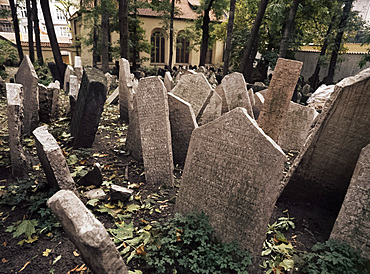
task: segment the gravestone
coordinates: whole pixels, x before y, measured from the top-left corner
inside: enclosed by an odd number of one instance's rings
[[[292,96],[299,77],[303,62],[279,58],[276,65],[265,99],[264,107],[261,111],[258,121],[259,126],[263,129],[266,134],[276,141],[277,141],[286,119],[287,113]]]
[[[112,89],[114,82],[115,79],[114,78],[109,72],[106,72],[105,74],[107,85],[107,90],[110,91]]]
[[[47,87],[41,84],[38,84],[39,96],[39,112],[40,122],[47,123],[49,123],[56,118],[58,109],[58,98],[60,89],[60,85],[58,81],[54,82],[56,83],[50,83]]]
[[[228,105],[227,102],[224,89],[223,88],[222,83],[218,85],[215,90],[221,98],[222,100],[222,108],[221,113],[223,114],[229,111],[230,110]]]
[[[31,135],[32,131],[38,126],[39,120],[39,105],[38,82],[38,78],[36,72],[28,55],[25,55],[20,65],[16,74],[15,79],[16,83],[22,84],[23,88],[23,95],[24,115],[22,133],[27,135]]]
[[[175,164],[184,165],[187,153],[191,135],[193,130],[198,127],[196,120],[195,115],[190,104],[178,97],[171,93],[168,93],[169,115],[171,130],[171,134],[173,155],[173,159]]]
[[[263,108],[264,102],[265,101],[264,97],[260,92],[256,92],[254,95],[255,106],[254,104],[253,108],[253,112],[256,120],[258,120],[260,113],[261,109]]]
[[[126,148],[130,153],[133,158],[138,161],[141,162],[143,161],[142,152],[141,139],[139,123],[138,117],[138,113],[136,100],[134,95],[134,99],[133,108],[129,110],[130,124],[129,122],[126,140]]]
[[[128,85],[131,84],[131,80],[130,67],[128,60],[121,58],[119,61],[120,72],[119,73],[119,102],[120,116],[120,120],[128,122],[129,120],[129,103],[132,99],[131,100],[132,95],[129,92],[129,90]]]
[[[173,186],[173,161],[171,139],[171,132],[169,118],[169,113],[167,93],[166,89],[162,81],[157,77],[154,76],[140,79],[135,98],[137,106],[138,119],[140,131],[142,152],[145,172],[146,181],[148,185],[157,186],[166,185]]]
[[[80,56],[75,56],[74,63],[74,67],[75,75],[76,75],[78,80],[78,84],[80,84],[82,80],[83,72],[83,68],[82,61]]]
[[[251,252],[253,256],[260,256],[263,243],[266,237],[267,226],[278,195],[278,190],[284,167],[285,155],[278,145],[260,129],[244,108],[237,108],[225,114],[216,120],[198,128],[193,131],[191,138],[180,188],[176,203],[175,210],[183,214],[194,212],[203,212],[210,217],[210,223],[215,230],[216,237],[225,242],[236,241]]]
[[[73,117],[74,111],[78,96],[79,90],[79,84],[77,76],[73,75],[71,75],[70,78],[69,87],[69,91],[68,96],[69,94],[70,108],[70,113],[72,119]]]
[[[252,107],[252,109],[255,104],[255,101],[253,89],[251,88],[249,89],[248,90],[248,95],[250,99]]]
[[[216,119],[220,117],[222,112],[222,100],[218,93],[213,90],[211,90],[211,92],[204,105],[204,110],[202,109],[199,113],[197,118],[197,122],[199,125],[203,125]]]
[[[369,132],[370,126],[370,67],[355,76],[346,78],[336,85],[334,91],[328,100],[323,111],[315,122],[315,125],[306,143],[294,162],[285,180],[286,186],[280,198],[282,201],[299,200],[327,208],[336,214],[338,213],[348,187],[349,183],[362,148],[370,143],[370,136]]]
[[[165,74],[164,80],[164,84],[168,93],[169,92],[174,88],[174,82],[170,72],[168,70]]]
[[[27,162],[21,140],[21,132],[23,116],[23,89],[21,84],[7,83],[6,85],[7,107],[7,118],[9,139],[10,157],[11,161],[12,175],[16,177],[26,177],[28,169]]]
[[[63,87],[64,91],[68,94],[69,93],[70,83],[70,76],[75,74],[73,73],[75,73],[73,67],[70,65],[68,65],[65,71],[64,78],[64,83]]]
[[[291,101],[289,107],[287,114],[287,117],[281,131],[281,134],[279,135],[278,142],[282,149],[287,150],[292,150],[299,151],[305,142],[308,136],[309,131],[314,120],[319,113],[313,108],[305,106],[295,103]]]
[[[128,271],[120,254],[102,223],[98,221],[94,215],[88,210],[82,202],[73,192],[66,190],[60,190],[47,201],[47,204],[60,221],[64,230],[73,244],[77,247],[81,254],[83,260],[93,273],[118,273],[127,274]]]
[[[60,189],[70,190],[74,192],[78,195],[74,181],[71,176],[69,169],[62,151],[54,137],[49,133],[46,125],[37,128],[32,132],[35,137],[37,154],[41,163],[46,175],[48,183],[53,187]]]
[[[106,102],[107,105],[114,104],[118,102],[119,92],[119,88],[117,87],[108,98]]]
[[[370,145],[369,143],[361,152],[351,179],[350,184],[340,211],[333,228],[330,237],[347,243],[361,252],[364,258],[370,259],[370,244],[369,235],[370,219],[369,217],[370,209]]]
[[[244,107],[249,115],[254,119],[251,103],[246,86],[243,74],[238,72],[234,72],[225,76],[222,81],[222,84],[225,94],[226,101],[229,108],[231,110],[237,107]]]
[[[76,148],[87,148],[92,147],[98,127],[106,98],[107,89],[105,85],[105,77],[102,71],[94,68],[86,68],[84,72],[79,93],[73,114],[70,128],[71,130],[71,134],[74,138],[73,145]]]

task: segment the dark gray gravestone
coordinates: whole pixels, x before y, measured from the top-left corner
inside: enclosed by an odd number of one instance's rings
[[[370,259],[370,241],[369,237],[370,229],[370,144],[363,148],[358,160],[348,189],[345,198],[338,216],[330,236],[332,238],[344,241],[361,252],[364,258]]]
[[[39,105],[38,82],[38,78],[35,70],[30,60],[28,55],[26,55],[23,60],[17,72],[15,77],[16,83],[22,84],[23,88],[23,95],[24,115],[22,133],[27,135],[31,135],[33,130],[38,126],[39,120]]]
[[[315,126],[305,145],[296,159],[286,179],[287,184],[281,196],[282,200],[295,201],[299,200],[331,209],[335,213],[339,212],[358,158],[363,147],[370,143],[370,68],[361,72],[355,76],[346,78],[336,85],[334,91],[325,106],[324,110],[316,121]]]
[[[65,71],[64,78],[64,83],[63,87],[64,91],[68,94],[69,93],[70,81],[70,76],[75,74],[73,73],[75,73],[73,67],[69,65],[68,65]]]
[[[39,112],[40,122],[46,123],[50,123],[52,120],[56,118],[57,114],[58,102],[58,98],[60,89],[60,85],[58,81],[54,83],[50,83],[47,88],[43,84],[38,84],[39,90],[39,103],[40,107]]]
[[[102,71],[94,68],[86,68],[83,74],[82,80],[70,127],[71,129],[71,134],[74,138],[73,145],[75,148],[82,147],[87,148],[92,147],[98,127],[106,98],[107,89],[105,85],[106,79]]]
[[[176,211],[184,214],[192,212],[203,212],[210,216],[210,223],[213,227],[218,238],[225,242],[236,241],[251,252],[253,256],[260,256],[263,243],[266,237],[267,225],[273,210],[279,191],[280,180],[283,174],[285,155],[278,145],[260,129],[244,108],[236,108],[217,119],[203,126],[199,127],[193,131],[191,138],[178,197],[176,201]]]

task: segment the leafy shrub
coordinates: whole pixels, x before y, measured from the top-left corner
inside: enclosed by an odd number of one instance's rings
[[[195,273],[247,273],[246,269],[251,263],[251,258],[249,254],[235,243],[227,244],[222,244],[216,241],[213,236],[213,230],[209,223],[208,218],[205,214],[192,214],[184,216],[176,214],[173,219],[165,223],[164,225],[157,228],[161,232],[157,244],[148,247],[147,260],[148,265],[156,269],[156,273]]]
[[[46,63],[45,63],[42,65],[41,66],[38,62],[34,62],[34,67],[36,72],[39,79],[38,81],[39,83],[44,85],[47,86],[52,82],[53,82],[53,78],[49,68],[48,67]]]
[[[308,273],[312,274],[321,273],[332,273],[351,274],[360,273],[358,274],[370,273],[370,263],[361,257],[359,253],[346,244],[333,240],[329,240],[323,243],[317,243],[312,248],[312,252],[305,252],[300,256],[295,258],[297,273]]]

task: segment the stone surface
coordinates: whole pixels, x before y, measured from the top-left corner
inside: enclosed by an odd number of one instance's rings
[[[143,162],[142,153],[141,139],[140,130],[138,117],[137,104],[135,99],[136,95],[134,98],[134,102],[133,107],[129,112],[130,122],[128,128],[126,140],[126,148],[130,153],[134,159],[140,162]]]
[[[228,105],[227,102],[224,89],[223,88],[222,84],[221,84],[217,86],[215,90],[221,98],[222,100],[222,106],[221,113],[223,114],[229,111],[230,110]]]
[[[193,130],[198,127],[196,120],[195,115],[190,104],[178,97],[171,93],[168,93],[169,115],[171,130],[172,147],[173,153],[173,157],[174,163],[183,166],[185,162],[186,157],[191,135]]]
[[[134,191],[131,189],[126,188],[121,186],[115,185],[111,185],[110,190],[110,194],[109,192],[110,197],[110,201],[118,201],[118,200],[123,202],[129,199],[131,195],[132,195]]]
[[[25,177],[27,174],[28,166],[21,140],[22,131],[21,130],[22,126],[23,114],[23,88],[21,84],[8,83],[6,84],[7,108],[7,118],[9,139],[9,143],[11,164],[12,172],[13,176],[18,177]]]
[[[261,109],[263,108],[264,102],[265,101],[264,97],[260,92],[256,92],[254,95],[254,99],[255,103],[253,107],[253,112],[256,120],[258,120],[260,113]]]
[[[171,139],[171,132],[170,128],[167,92],[162,81],[157,77],[154,76],[140,79],[135,98],[136,101],[141,140],[142,151],[146,182],[147,184],[156,186],[167,185],[169,186],[173,185],[173,161]]]
[[[231,110],[237,107],[244,107],[249,115],[254,119],[251,103],[246,86],[243,74],[238,72],[234,72],[225,76],[222,81],[222,85],[224,89],[226,101],[229,108]]]
[[[370,259],[370,242],[369,238],[370,220],[370,170],[370,144],[363,148],[358,160],[353,174],[343,203],[330,236],[332,238],[343,241],[355,248],[359,250],[364,258]]]
[[[329,209],[336,213],[339,211],[362,148],[370,143],[370,136],[369,132],[370,126],[370,67],[355,76],[347,78],[337,84],[333,93],[326,105],[323,111],[315,122],[315,125],[305,145],[296,159],[285,180],[286,186],[281,197],[282,200],[299,200],[324,207]]]
[[[170,72],[168,70],[165,74],[164,80],[164,84],[168,93],[169,92],[174,88],[174,82]]]
[[[83,77],[71,123],[71,134],[74,138],[73,145],[76,149],[80,147],[87,148],[92,147],[98,127],[106,98],[107,89],[105,85],[106,80],[104,74],[100,70],[93,68],[86,68]]]
[[[258,125],[263,129],[266,134],[276,141],[278,140],[282,128],[285,122],[290,102],[302,68],[302,62],[280,58],[279,58],[276,65],[268,90],[265,100],[264,107],[261,111],[258,121]]]
[[[70,65],[68,65],[65,71],[64,77],[64,81],[63,90],[67,93],[69,93],[70,83],[70,76],[73,75],[74,75],[75,71],[74,73],[74,68]]]
[[[39,159],[45,172],[48,182],[52,187],[74,191],[78,196],[74,181],[71,176],[69,169],[64,156],[57,142],[53,136],[48,132],[47,126],[41,126],[33,131],[33,135],[35,136],[37,153]]]
[[[114,104],[118,102],[119,94],[119,89],[118,86],[108,98],[106,102],[107,105]]]
[[[118,273],[127,274],[128,272],[123,260],[119,252],[110,238],[102,223],[98,221],[95,217],[84,205],[72,191],[60,190],[48,200],[47,204],[59,219],[65,232],[80,252],[83,260],[93,273]]]
[[[204,105],[204,112],[202,109],[198,115],[197,120],[197,121],[199,125],[203,125],[216,119],[220,117],[222,112],[222,100],[218,93],[213,90],[212,90]]]
[[[24,115],[22,133],[27,135],[31,135],[32,131],[38,126],[39,120],[39,105],[38,82],[38,78],[35,70],[28,55],[25,55],[20,65],[16,74],[15,79],[16,83],[22,84],[23,88],[23,95]]]
[[[48,87],[45,86],[41,84],[38,84],[39,98],[39,114],[40,122],[47,123],[49,123],[57,117],[58,107],[58,100],[60,88],[60,84],[57,80],[55,83],[50,83]]]
[[[74,66],[75,74],[76,75],[78,80],[78,84],[80,84],[82,80],[83,72],[83,68],[82,61],[80,56],[75,56],[74,62]]]
[[[291,101],[289,107],[287,114],[287,117],[278,139],[278,143],[282,149],[287,150],[292,150],[299,151],[304,144],[308,136],[309,131],[314,120],[319,113],[313,108],[305,106],[295,103]]]
[[[249,88],[248,91],[248,95],[251,102],[252,107],[252,109],[255,104],[254,92],[252,88]]]
[[[215,235],[224,242],[236,241],[251,252],[253,256],[259,256],[261,252],[263,243],[266,237],[267,226],[278,195],[278,187],[283,174],[285,155],[278,145],[260,129],[244,108],[236,108],[216,120],[194,130],[191,139],[179,192],[175,207],[176,211],[181,213],[202,212],[210,216],[210,223],[215,230]]]
[[[104,199],[108,196],[107,195],[104,191],[103,189],[99,188],[97,189],[93,189],[88,191],[84,193],[85,197],[91,200],[92,199]]]
[[[70,101],[70,106],[69,110],[71,118],[72,118],[74,113],[76,102],[78,97],[79,89],[79,84],[77,76],[73,75],[70,76],[69,89],[69,93],[68,93]]]
[[[80,185],[87,186],[93,185],[98,186],[102,185],[103,182],[102,171],[101,165],[99,163],[95,163],[92,170],[90,171],[78,181],[79,186]]]
[[[129,91],[128,85],[131,85],[131,82],[130,65],[127,59],[121,58],[119,61],[119,65],[120,69],[119,74],[119,102],[120,116],[120,120],[128,122],[129,120],[129,103],[132,99],[131,98],[132,96]]]

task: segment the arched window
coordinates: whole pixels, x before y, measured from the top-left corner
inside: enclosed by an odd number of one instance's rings
[[[165,42],[164,35],[159,31],[155,31],[151,36],[151,43],[152,47],[151,54],[151,62],[154,63],[164,63],[165,51]]]
[[[181,33],[177,36],[176,43],[176,63],[189,63],[189,39],[181,35]]]

